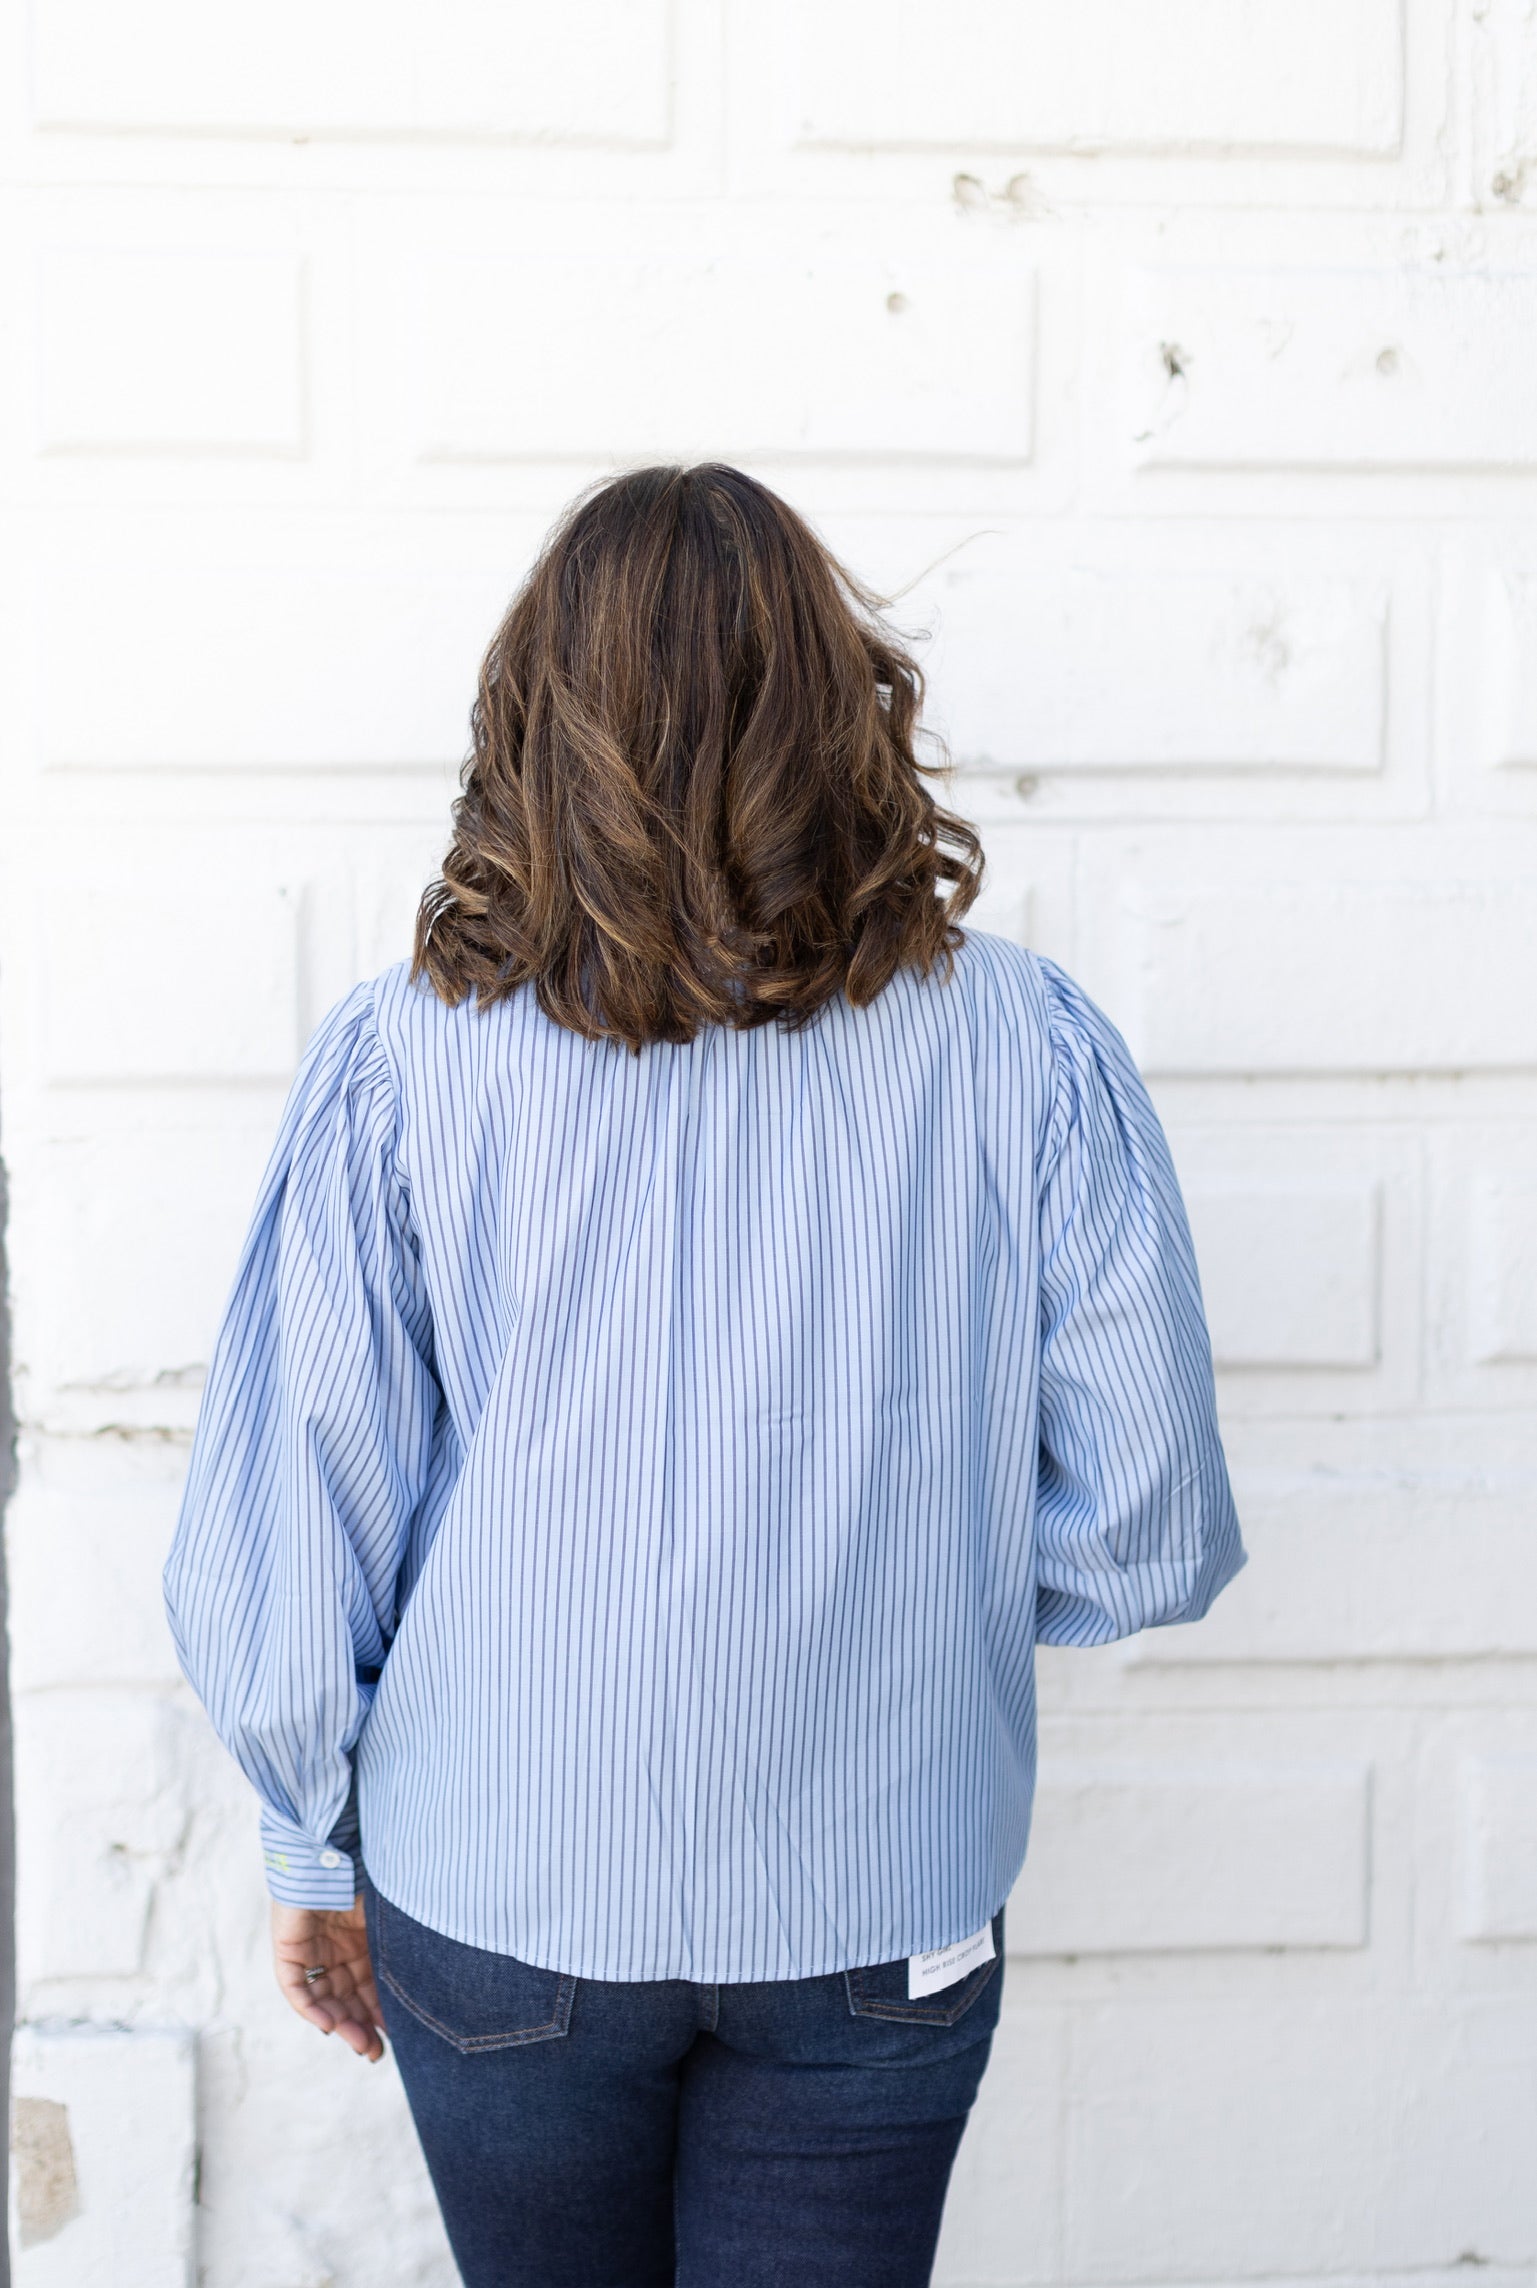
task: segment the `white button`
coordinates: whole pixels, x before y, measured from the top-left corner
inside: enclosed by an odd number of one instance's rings
[[[322,1868],[329,1869],[338,1867],[342,1864],[341,1855],[333,1849],[326,1849],[319,1854],[319,1863]]]

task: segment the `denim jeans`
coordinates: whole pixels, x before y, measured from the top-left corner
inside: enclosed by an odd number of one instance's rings
[[[948,2178],[990,2048],[1002,1996],[1002,1912],[993,1921],[996,1958],[941,1992],[909,2002],[906,1960],[801,1980],[742,1984],[596,1981],[559,1974],[450,1940],[416,1922],[367,1886],[368,1935],[386,2024],[465,2288],[663,2288],[918,2288],[929,2280]]]

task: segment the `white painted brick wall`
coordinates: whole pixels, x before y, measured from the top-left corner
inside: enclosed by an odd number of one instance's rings
[[[184,2288],[194,2275],[195,2091],[193,2040],[188,2034],[82,2028],[21,2028],[12,2056],[16,2164],[10,2189],[15,2288],[80,2288],[85,2280],[111,2282],[114,2288]]]
[[[1085,0],[1068,12],[1045,0],[952,0],[941,26],[924,0],[846,0],[834,10],[795,0],[801,142],[851,148],[1190,152],[1204,148],[1391,155],[1401,134],[1401,0],[1253,0],[1240,10],[1216,0]]]
[[[1035,1851],[1013,1906],[1006,2017],[945,2230],[947,2288],[1130,2288],[1249,2281],[1530,2288],[1537,2264],[1537,847],[1537,19],[1529,0],[793,0],[520,0],[213,9],[184,0],[9,0],[0,10],[0,141],[11,191],[0,233],[0,804],[0,1136],[10,1174],[21,1484],[7,1521],[19,1751],[21,2093],[70,2118],[79,2210],[18,2251],[18,2278],[100,2288],[200,2275],[210,2288],[448,2288],[449,2265],[390,2068],[370,2075],[289,2019],[269,1983],[251,1803],[176,1677],[157,1588],[207,1349],[297,1044],[348,983],[404,950],[416,891],[439,850],[479,649],[550,516],[597,470],[640,453],[732,453],[784,487],[932,639],[933,705],[991,852],[986,921],[1058,955],[1106,1002],[1147,1064],[1190,1193],[1252,1566],[1203,1627],[1043,1662],[1043,1773]],[[108,2132],[126,2107],[144,2140],[135,2210]],[[201,2201],[192,2209],[187,2034],[195,2050]]]

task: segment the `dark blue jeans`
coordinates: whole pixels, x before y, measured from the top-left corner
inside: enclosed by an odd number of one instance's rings
[[[441,1937],[367,1888],[368,1933],[383,2012],[457,2262],[468,2288],[917,2288],[929,2281],[950,2169],[989,2053],[1002,1991],[1002,1912],[993,1922],[997,1958],[927,2000],[908,2002],[906,1961],[795,1981],[741,1984],[591,1981],[539,1969]]]

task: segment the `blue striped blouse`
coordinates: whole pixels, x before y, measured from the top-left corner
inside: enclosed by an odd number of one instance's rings
[[[1244,1560],[1214,1417],[1210,1356],[1188,1231],[1163,1135],[1123,1042],[1102,1014],[1049,962],[971,931],[948,981],[902,972],[870,1008],[832,1002],[806,1030],[715,1031],[633,1055],[550,1023],[526,990],[497,1007],[449,1009],[397,967],[353,991],[318,1028],[292,1090],[212,1362],[165,1588],[181,1663],[259,1795],[273,1896],[317,1908],[351,1902],[359,1850],[382,1893],[445,1935],[582,1977],[730,1981],[803,1977],[945,1946],[979,1929],[1007,1895],[1025,1854],[1036,1756],[1035,1643],[1093,1643],[1200,1615]]]

